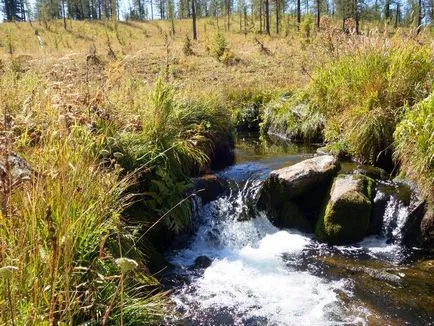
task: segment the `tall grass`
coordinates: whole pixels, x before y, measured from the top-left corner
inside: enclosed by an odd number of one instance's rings
[[[421,190],[430,201],[434,203],[434,92],[427,98],[417,103],[412,107],[407,107],[404,115],[402,119],[399,123],[394,133],[395,154],[395,159],[400,162],[402,171],[409,177],[421,186]]]
[[[413,104],[427,96],[432,84],[432,80],[434,73],[432,52],[430,48],[413,44],[409,44],[385,49],[374,48],[340,58],[317,71],[306,92],[310,97],[309,101],[312,106],[325,117],[325,140],[330,143],[343,141],[348,152],[363,162],[375,164],[383,151],[390,150],[393,142],[393,133],[397,123],[401,118],[404,106]]]
[[[231,137],[230,115],[227,111],[211,102],[204,102],[198,103],[183,100],[175,95],[175,88],[160,78],[147,99],[138,110],[139,132],[125,132],[117,136],[110,146],[112,155],[116,156],[116,161],[127,171],[142,169],[140,187],[144,193],[143,199],[149,211],[153,212],[155,216],[160,216],[171,209],[171,213],[162,221],[177,234],[189,226],[190,207],[188,201],[181,205],[177,206],[178,202],[184,198],[190,185],[188,179],[192,175],[196,174],[208,165],[215,146],[226,138]],[[176,209],[172,210],[175,205]]]
[[[135,176],[122,173],[119,167],[105,165],[98,159],[106,144],[105,136],[95,132],[88,125],[79,123],[82,118],[55,106],[52,99],[53,93],[44,81],[31,74],[22,76],[13,71],[7,71],[0,83],[2,125],[0,137],[1,198],[0,225],[0,317],[1,323],[14,325],[51,323],[76,324],[82,323],[99,324],[115,324],[125,320],[126,324],[143,323],[157,323],[162,317],[166,302],[164,295],[156,292],[158,281],[150,274],[144,263],[145,254],[135,245],[133,233],[125,229],[122,217],[123,212],[131,203],[132,197],[127,191],[136,180]],[[139,263],[135,269],[124,274],[116,260],[125,256],[136,259]],[[122,239],[126,236],[132,239],[126,246]]]

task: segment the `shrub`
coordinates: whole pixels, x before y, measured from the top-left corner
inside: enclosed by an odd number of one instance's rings
[[[323,121],[324,122],[322,113],[315,110],[306,103],[308,103],[306,94],[302,92],[299,92],[291,96],[284,96],[275,101],[268,104],[264,111],[264,121],[261,126],[261,132],[263,133],[268,132],[277,134],[296,141],[313,141],[317,142],[322,140]]]

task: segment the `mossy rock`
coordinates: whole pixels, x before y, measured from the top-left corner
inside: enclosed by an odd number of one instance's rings
[[[315,232],[319,239],[332,244],[342,244],[358,242],[368,234],[372,212],[372,201],[374,189],[374,180],[362,175],[339,175],[335,180],[330,195],[330,199],[326,205],[322,215],[318,220]]]

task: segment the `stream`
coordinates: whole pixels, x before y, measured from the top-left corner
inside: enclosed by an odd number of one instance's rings
[[[280,230],[271,224],[265,213],[255,211],[254,201],[262,182],[272,170],[297,163],[314,155],[316,147],[290,144],[283,141],[259,140],[257,136],[244,135],[238,137],[235,151],[236,163],[216,174],[230,184],[229,193],[203,205],[199,199],[194,201],[194,232],[189,239],[168,252],[166,257],[174,267],[164,275],[163,284],[170,292],[178,317],[177,321],[166,321],[172,325],[427,325],[434,323],[434,261],[431,255],[418,248],[406,248],[398,241],[408,212],[406,204],[395,197],[391,197],[386,203],[381,234],[367,237],[359,243],[351,246],[330,246],[317,241],[314,235],[302,233],[292,229]],[[378,189],[377,196],[385,195]]]

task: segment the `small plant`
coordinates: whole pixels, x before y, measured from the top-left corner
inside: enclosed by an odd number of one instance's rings
[[[6,35],[7,39],[7,44],[8,54],[10,54],[12,56],[14,54],[15,50],[12,40],[12,35],[10,30],[8,30]]]
[[[190,39],[187,34],[184,39],[183,48],[183,52],[185,56],[190,56],[194,55],[194,52],[192,48],[192,44]]]
[[[311,40],[310,39],[313,25],[313,17],[310,15],[306,15],[303,19],[300,25],[300,30],[307,41]]]
[[[217,32],[214,37],[213,41],[210,47],[210,53],[217,61],[222,62],[222,60],[227,54],[230,50],[226,40],[223,34],[219,32]]]
[[[89,49],[88,53],[86,57],[86,61],[89,65],[90,64],[98,65],[102,63],[98,56],[97,55],[97,50],[95,44],[93,43],[89,48]]]
[[[108,57],[113,60],[116,60],[116,55],[112,47],[110,38],[107,31],[106,30],[106,34],[107,42],[106,40],[108,55]]]

